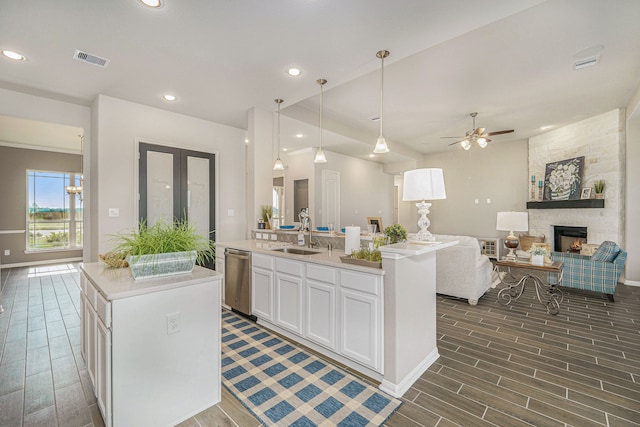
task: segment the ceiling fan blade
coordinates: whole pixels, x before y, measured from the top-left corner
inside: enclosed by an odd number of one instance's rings
[[[452,143],[448,144],[450,146],[458,144],[462,142],[465,138],[461,138],[463,139],[460,139]]]
[[[476,128],[474,131],[475,134],[480,136],[480,135],[484,134],[485,130],[485,128]]]
[[[465,137],[457,136],[443,136],[439,138],[442,138],[440,139],[449,138],[454,138],[461,139]]]
[[[510,130],[504,130],[500,131],[492,132],[487,133],[488,136],[499,135],[509,133],[511,133],[515,131],[512,129]]]

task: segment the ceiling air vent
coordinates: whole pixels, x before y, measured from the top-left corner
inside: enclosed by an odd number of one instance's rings
[[[574,69],[577,70],[595,65],[599,62],[600,55],[596,56],[595,56],[578,60],[574,64]]]
[[[107,59],[79,50],[75,50],[73,58],[78,60],[98,66],[103,68],[107,67],[110,61]]]

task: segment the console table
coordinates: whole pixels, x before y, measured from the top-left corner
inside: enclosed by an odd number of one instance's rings
[[[495,270],[501,282],[506,286],[498,292],[498,302],[502,304],[507,305],[513,301],[517,301],[523,293],[527,281],[532,281],[535,287],[537,299],[546,309],[549,314],[556,315],[559,313],[559,306],[563,299],[562,291],[558,287],[562,280],[563,268],[563,262],[558,261],[540,266],[531,264],[530,262],[521,262],[502,259],[495,262]],[[529,273],[525,274],[521,279],[517,280],[511,272],[511,268],[517,268],[556,274],[557,280],[556,284],[551,284],[545,283],[536,275]],[[503,267],[507,269],[509,279],[505,281],[500,274],[499,267]],[[507,279],[507,274],[503,276]]]

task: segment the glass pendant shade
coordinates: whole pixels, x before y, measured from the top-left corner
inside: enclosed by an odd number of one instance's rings
[[[478,145],[482,148],[485,148],[487,146],[487,142],[488,143],[486,138],[481,137],[477,139],[477,141]]]
[[[285,170],[284,165],[280,158],[278,157],[275,162],[273,168],[273,170],[277,171],[281,171]]]
[[[376,143],[373,153],[378,154],[382,154],[386,153],[390,151],[387,145],[386,140],[383,136],[379,136]]]
[[[314,163],[326,163],[327,161],[326,157],[321,147],[317,149],[314,159]]]
[[[471,144],[469,140],[465,139],[461,141],[461,145],[464,150],[469,150],[471,148]]]

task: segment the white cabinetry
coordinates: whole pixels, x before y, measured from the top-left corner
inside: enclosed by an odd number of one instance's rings
[[[91,384],[106,427],[135,426],[173,426],[220,401],[220,277],[212,271],[196,266],[191,274],[133,281],[128,271],[105,271],[104,265],[96,263],[82,264],[81,285],[82,289],[81,350],[87,365]],[[169,328],[169,319],[177,319],[178,329]]]
[[[285,257],[272,256],[252,252],[252,314],[277,331],[312,346],[316,344],[318,351],[326,347],[330,356],[347,363],[355,362],[353,366],[363,366],[377,373],[383,372],[383,307],[382,276],[361,271],[300,261]]]
[[[303,334],[303,317],[304,269],[304,263],[281,258],[276,258],[275,289],[275,323],[279,326],[298,334]]]
[[[265,320],[274,321],[274,257],[255,253],[252,256],[252,314]]]
[[[381,369],[382,351],[382,335],[381,284],[380,276],[370,275],[363,273],[342,270],[341,275],[340,300],[341,313],[340,352],[344,355],[365,365],[372,367],[377,370]]]
[[[216,271],[221,274],[221,299],[223,306],[225,301],[225,283],[224,279],[225,269],[225,262],[224,247],[220,246],[216,248]]]

